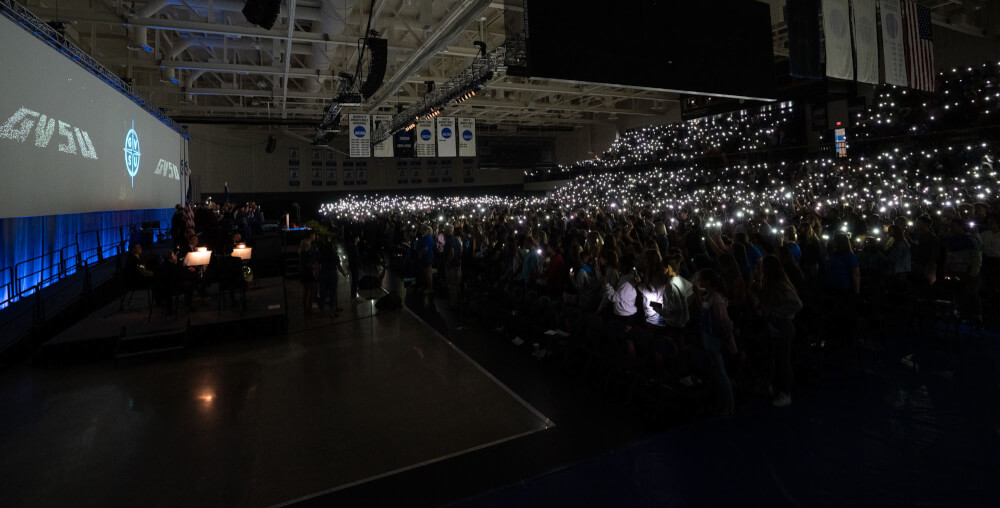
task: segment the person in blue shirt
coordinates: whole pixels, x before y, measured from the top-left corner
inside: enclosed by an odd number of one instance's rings
[[[421,230],[421,237],[417,244],[417,255],[421,270],[424,277],[425,285],[424,292],[428,294],[433,293],[433,275],[434,253],[436,241],[430,226],[424,226]]]
[[[799,263],[801,259],[802,253],[801,249],[797,242],[797,233],[794,226],[788,226],[784,229],[783,236],[783,244],[788,246],[792,257],[796,263]]]
[[[849,294],[860,294],[860,271],[858,259],[851,248],[850,242],[845,233],[837,233],[834,237],[834,248],[827,257],[824,267],[824,283],[826,288],[837,293]]]
[[[520,278],[526,286],[531,287],[535,280],[537,274],[540,261],[540,251],[534,239],[530,236],[525,239],[525,247],[527,251],[522,265]]]

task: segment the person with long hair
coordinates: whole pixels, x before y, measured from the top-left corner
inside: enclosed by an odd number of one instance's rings
[[[772,402],[775,407],[788,406],[791,402],[792,375],[791,354],[791,346],[795,333],[794,319],[803,306],[796,290],[782,267],[780,260],[774,255],[765,256],[762,262],[762,276],[757,298],[759,309],[767,321],[772,343],[771,365],[773,365],[775,397]]]
[[[850,294],[860,294],[861,280],[859,262],[851,247],[850,242],[846,234],[838,233],[834,236],[833,249],[827,256],[824,268],[824,278],[825,286],[836,297],[841,297]]]
[[[703,345],[712,363],[711,369],[715,383],[717,411],[724,416],[732,415],[735,409],[732,385],[727,372],[723,354],[732,355],[738,353],[733,330],[733,324],[729,317],[727,309],[728,303],[722,292],[721,281],[717,273],[710,268],[699,272],[697,282],[703,292],[701,307],[700,332]]]

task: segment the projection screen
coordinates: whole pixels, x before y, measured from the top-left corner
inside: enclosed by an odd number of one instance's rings
[[[5,48],[0,59],[0,185],[0,218],[78,213],[113,210],[168,208],[181,201],[182,194],[179,170],[183,137],[103,81],[30,34],[7,18],[0,16],[0,47]]]

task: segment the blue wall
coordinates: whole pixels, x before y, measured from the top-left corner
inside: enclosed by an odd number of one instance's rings
[[[59,255],[46,255],[64,248],[67,257],[73,257],[76,253],[99,247],[98,242],[106,246],[116,243],[118,234],[115,230],[105,230],[149,221],[161,221],[161,227],[168,227],[174,209],[146,209],[29,217],[23,217],[0,219],[0,289],[0,302],[4,302],[10,297],[7,284],[11,279],[10,271],[3,269],[45,254],[44,258],[22,265],[16,269],[22,274],[43,270],[41,274],[22,280],[22,287],[33,287],[46,275],[58,273]],[[80,235],[78,244],[78,234],[106,229],[100,234]],[[16,292],[16,280],[12,290]]]

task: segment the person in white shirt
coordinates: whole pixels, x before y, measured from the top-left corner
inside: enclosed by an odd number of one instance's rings
[[[636,286],[637,282],[634,270],[630,269],[623,273],[619,272],[617,255],[609,252],[609,258],[606,263],[606,268],[603,275],[602,296],[598,311],[602,311],[610,306],[615,317],[619,319],[628,320],[635,316],[638,311],[636,304],[637,296]],[[598,266],[597,273],[602,272]]]

